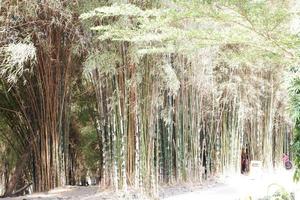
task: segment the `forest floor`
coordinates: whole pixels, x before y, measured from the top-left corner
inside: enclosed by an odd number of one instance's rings
[[[295,194],[296,199],[300,199],[300,184],[293,183],[292,178],[293,172],[282,170],[280,171],[264,173],[255,176],[247,175],[224,176],[220,177],[216,180],[211,180],[206,183],[201,185],[195,184],[189,184],[174,186],[165,186],[160,188],[160,198],[166,200],[194,200],[198,199],[217,200],[242,200],[251,198],[254,199],[262,198],[268,194],[272,193],[281,186],[286,190]],[[46,193],[36,193],[31,195],[13,198],[5,198],[8,200],[71,200],[75,199],[86,200],[96,200],[135,199],[145,199],[145,196],[140,195],[139,191],[130,191],[126,193],[121,192],[101,191],[98,186],[91,186],[87,187],[77,186],[67,186],[69,187],[58,188]]]

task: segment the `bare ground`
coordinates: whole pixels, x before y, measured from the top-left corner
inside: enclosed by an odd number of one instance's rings
[[[188,183],[190,184],[167,186],[161,186],[159,193],[160,199],[169,200],[194,200],[198,199],[211,200],[240,200],[252,198],[253,199],[258,199],[267,195],[282,187],[289,192],[294,192],[296,199],[300,199],[300,185],[293,182],[292,177],[293,171],[280,170],[282,171],[263,173],[259,175],[253,176],[238,175],[221,177],[217,180],[210,180],[204,184]],[[9,200],[73,200],[77,199],[84,200],[116,200],[123,199],[134,200],[149,199],[139,191],[135,190],[130,190],[125,193],[121,191],[117,192],[107,190],[107,191],[100,190],[99,186],[80,187],[82,186],[66,186],[68,187],[58,188],[46,193],[36,193],[31,195],[12,198],[4,198]]]

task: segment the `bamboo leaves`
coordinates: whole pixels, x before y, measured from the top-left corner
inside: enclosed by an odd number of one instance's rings
[[[93,71],[97,69],[100,73],[101,74],[107,75],[110,74],[115,74],[115,65],[119,63],[121,63],[121,58],[116,54],[112,52],[110,52],[104,53],[96,52],[92,54],[85,60],[84,65],[85,66],[83,74],[86,76],[89,75]]]
[[[0,51],[2,54],[0,69],[0,75],[4,78],[11,84],[13,84],[17,82],[19,78],[23,75],[23,73],[27,71],[31,71],[33,69],[28,68],[28,65],[26,66],[27,63],[31,63],[32,66],[36,61],[36,49],[32,43],[27,44],[25,43],[11,43],[6,46],[1,48]]]
[[[88,18],[83,14],[81,19],[89,19],[90,15],[99,17],[108,16],[125,16],[115,21],[113,26],[109,25],[103,25],[96,27],[92,27],[93,30],[102,30],[99,37],[102,41],[107,39],[128,41],[136,44],[140,44],[139,48],[145,53],[147,49],[156,48],[162,48],[156,45],[162,45],[168,53],[168,44],[174,44],[179,51],[196,48],[192,46],[188,47],[184,41],[191,41],[199,47],[205,47],[215,45],[235,44],[239,43],[256,50],[265,51],[275,54],[285,59],[290,59],[297,60],[296,56],[297,48],[294,44],[299,43],[299,38],[294,36],[287,31],[281,31],[284,29],[288,30],[291,13],[287,10],[287,5],[278,2],[272,6],[265,2],[256,3],[250,2],[239,3],[234,1],[230,2],[216,2],[213,4],[204,4],[200,2],[195,2],[179,1],[172,4],[162,5],[162,8],[157,10],[143,10],[131,4],[125,4],[121,6],[115,4],[110,7],[98,8],[99,13],[92,11],[92,14],[87,12]],[[121,7],[127,8],[121,12]],[[264,53],[258,56],[265,57]]]
[[[143,10],[136,6],[132,4],[116,4],[116,3],[110,6],[105,6],[97,8],[92,11],[85,13],[80,16],[80,18],[84,20],[87,19],[97,16],[102,18],[107,17],[120,16],[131,17],[156,17],[162,14],[159,10]]]

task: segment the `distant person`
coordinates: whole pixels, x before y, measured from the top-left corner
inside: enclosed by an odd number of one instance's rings
[[[284,153],[283,156],[283,161],[285,169],[289,170],[289,168],[290,170],[293,166],[290,160],[288,155]]]
[[[248,172],[249,161],[248,156],[244,148],[242,149],[241,162],[241,173],[243,174]]]

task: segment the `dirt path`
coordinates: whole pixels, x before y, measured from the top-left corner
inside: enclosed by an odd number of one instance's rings
[[[283,170],[278,172],[268,173],[264,173],[259,176],[247,176],[241,175],[221,178],[213,187],[205,188],[201,190],[171,196],[163,199],[166,200],[196,200],[200,199],[215,200],[240,200],[249,199],[250,196],[253,199],[258,199],[266,196],[273,193],[280,188],[284,188],[286,191],[294,193],[296,198],[300,200],[300,184],[293,183],[292,179],[293,171],[288,171]]]
[[[200,199],[211,200],[241,200],[249,198],[255,199],[263,197],[279,188],[278,184],[290,192],[295,193],[295,197],[300,200],[300,184],[293,183],[292,178],[292,171],[287,171],[283,170],[279,172],[265,173],[260,176],[246,176],[242,175],[234,176],[222,177],[217,181],[212,181],[203,186],[199,185],[191,185],[168,187],[162,187],[160,190],[161,199],[168,200],[196,200]],[[139,195],[139,191],[130,191],[126,193],[109,191],[100,191],[98,186],[81,187],[79,186],[69,186],[62,188],[58,188],[47,193],[38,193],[27,196],[12,198],[6,198],[6,200],[62,200],[101,200],[128,199],[128,200],[147,199],[143,196]]]
[[[68,187],[59,188],[52,190],[48,192],[42,193],[37,193],[30,195],[26,196],[22,196],[14,198],[3,198],[5,199],[18,200],[22,200],[27,199],[25,200],[46,199],[44,200],[49,199],[73,199],[73,196],[75,200],[75,198],[84,200],[85,199],[89,199],[89,197],[97,195],[98,192],[99,194],[98,188],[100,187],[92,186],[88,187],[70,186],[66,186]]]

